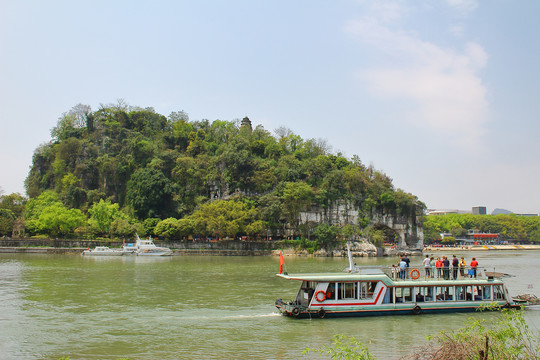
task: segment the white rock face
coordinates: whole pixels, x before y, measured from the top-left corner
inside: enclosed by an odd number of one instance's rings
[[[415,216],[397,216],[392,214],[380,213],[372,214],[371,225],[380,226],[384,226],[394,230],[398,237],[398,249],[423,249],[423,245],[424,237],[423,230]],[[326,208],[318,207],[313,207],[308,211],[300,213],[299,220],[300,224],[319,223],[323,222],[334,225],[343,226],[348,224],[355,225],[359,223],[359,210],[350,202],[342,200],[335,202]]]

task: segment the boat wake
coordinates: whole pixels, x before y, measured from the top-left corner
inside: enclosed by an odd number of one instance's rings
[[[278,313],[270,313],[266,314],[262,314],[244,315],[238,315],[226,316],[225,319],[244,318],[260,318],[273,317],[277,317],[282,316]]]

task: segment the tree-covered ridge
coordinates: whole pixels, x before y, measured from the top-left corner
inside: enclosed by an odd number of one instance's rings
[[[57,195],[57,202],[68,209],[78,209],[88,219],[94,218],[94,208],[99,205],[116,206],[130,225],[146,223],[151,233],[160,220],[169,219],[159,229],[176,237],[190,233],[203,236],[283,236],[286,231],[298,234],[301,224],[300,213],[314,207],[327,208],[340,201],[352,204],[361,211],[361,224],[351,224],[363,228],[375,212],[414,217],[424,206],[415,196],[395,188],[387,175],[363,164],[357,156],[349,159],[340,154],[333,154],[324,140],[304,139],[285,128],[276,129],[274,136],[260,125],[253,129],[250,121],[191,121],[184,111],[170,113],[168,117],[158,114],[151,108],[130,107],[121,101],[114,105],[103,105],[95,112],[88,106],[79,104],[63,115],[51,132],[52,141],[35,150],[31,170],[24,184],[31,203],[46,194],[49,204],[57,203],[50,198],[51,192]],[[104,229],[93,221],[83,223],[77,228],[85,227],[102,234]],[[27,220],[30,224],[40,216],[27,211]],[[29,228],[30,232],[39,232],[33,224]]]
[[[440,233],[450,233],[455,237],[463,237],[470,230],[475,229],[482,233],[498,233],[502,238],[514,240],[540,242],[540,217],[538,216],[496,215],[449,214],[447,215],[431,215],[424,218],[423,223],[425,242],[428,243],[441,240]]]

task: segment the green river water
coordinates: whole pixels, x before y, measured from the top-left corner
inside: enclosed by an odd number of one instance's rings
[[[304,348],[328,345],[333,335],[342,334],[355,337],[366,345],[378,359],[396,359],[426,342],[426,336],[444,330],[461,328],[468,317],[494,317],[499,313],[483,313],[300,320],[283,317],[277,314],[274,303],[277,298],[293,299],[300,284],[295,281],[287,281],[274,276],[280,266],[278,257],[215,257],[211,256],[137,257],[85,257],[74,255],[0,254],[0,359],[56,359],[65,356],[75,359],[228,359],[306,359],[320,358],[318,354],[301,355]],[[540,297],[540,252],[534,251],[485,252],[463,253],[468,262],[475,255],[482,266],[515,275],[506,281],[512,295],[533,293]],[[287,257],[285,267],[289,273],[340,271],[348,264],[346,258],[315,258]],[[395,258],[355,258],[357,265],[391,265]],[[540,329],[540,310],[526,310],[526,319],[533,329]],[[421,257],[411,257],[412,264],[418,266],[421,262]]]

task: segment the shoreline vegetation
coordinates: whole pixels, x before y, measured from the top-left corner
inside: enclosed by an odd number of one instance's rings
[[[221,256],[279,256],[280,252],[285,256],[345,257],[346,257],[346,248],[338,244],[330,249],[321,248],[315,251],[309,251],[305,248],[277,242],[251,242],[239,241],[217,242],[160,242],[159,244],[171,248],[174,255],[198,255]],[[124,242],[116,241],[58,240],[48,239],[32,240],[27,239],[23,240],[0,240],[0,253],[38,253],[61,254],[78,254],[87,249],[97,246],[108,246],[112,248],[120,248]],[[442,252],[509,251],[540,250],[540,245],[527,244],[521,245],[488,245],[454,246],[439,247],[427,246],[422,250],[399,249],[388,247],[378,249],[370,243],[354,243],[353,257],[390,257],[405,254],[415,256],[420,256],[427,253]]]

